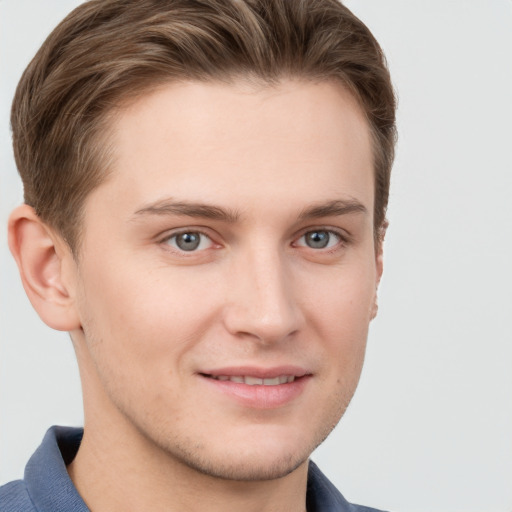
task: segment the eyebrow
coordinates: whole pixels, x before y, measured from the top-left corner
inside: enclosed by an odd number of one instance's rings
[[[135,217],[147,215],[180,215],[199,218],[206,218],[231,223],[237,222],[240,218],[240,213],[235,210],[228,210],[217,206],[200,203],[188,202],[177,202],[170,199],[165,199],[151,204],[140,209],[135,212]],[[302,210],[298,217],[300,221],[324,217],[339,216],[355,213],[367,214],[367,209],[360,201],[352,199],[343,199],[333,200],[326,203],[316,204]]]
[[[317,205],[314,205],[303,210],[299,216],[299,220],[305,220],[325,217],[346,215],[353,213],[358,213],[367,214],[368,212],[366,207],[359,201],[353,198],[345,200],[335,200]]]
[[[176,202],[172,200],[165,199],[144,207],[135,212],[135,216],[152,215],[181,215],[191,217],[206,218],[230,223],[234,223],[239,220],[240,214],[234,210],[228,210],[216,206],[199,203],[187,202]]]

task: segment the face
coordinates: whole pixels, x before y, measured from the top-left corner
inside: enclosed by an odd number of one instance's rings
[[[84,386],[87,429],[111,424],[134,445],[143,439],[170,460],[209,475],[240,480],[273,478],[285,475],[304,462],[340,419],[354,392],[361,371],[369,322],[372,317],[380,266],[373,235],[373,189],[372,152],[368,127],[356,102],[339,84],[286,81],[275,87],[194,83],[168,85],[124,109],[113,125],[114,168],[111,176],[90,195],[85,206],[83,242],[76,270],[77,295],[76,306],[84,330],[74,334]]]

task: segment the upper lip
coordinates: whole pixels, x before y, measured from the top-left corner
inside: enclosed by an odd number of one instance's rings
[[[302,377],[311,373],[307,370],[301,367],[292,365],[283,365],[285,366],[280,366],[268,368],[252,366],[234,366],[204,370],[198,373],[215,377],[222,376],[234,377],[235,376],[249,376],[264,379],[274,378],[285,375],[287,376]]]

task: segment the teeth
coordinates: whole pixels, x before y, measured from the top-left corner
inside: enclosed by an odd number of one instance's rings
[[[245,376],[244,379],[245,384],[250,385],[262,385],[264,384],[264,380],[260,378]]]
[[[237,383],[244,383],[247,385],[260,385],[273,386],[288,383],[294,382],[295,376],[289,375],[284,375],[273,378],[266,378],[264,379],[251,376],[230,376],[221,375],[212,377],[217,380],[224,381],[229,381]]]

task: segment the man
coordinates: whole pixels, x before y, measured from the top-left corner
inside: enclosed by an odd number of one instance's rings
[[[382,271],[382,244],[395,135],[393,90],[380,48],[366,27],[337,1],[219,0],[214,1],[94,0],[77,7],[49,36],[21,79],[13,104],[12,121],[15,156],[25,189],[25,202],[11,214],[8,240],[29,298],[45,324],[70,333],[80,369],[84,402],[84,430],[52,427],[28,464],[23,481],[9,483],[0,490],[1,511],[163,510],[360,511],[371,509],[350,505],[307,458],[339,421],[355,390],[363,361],[369,323],[376,313],[376,291]]]

